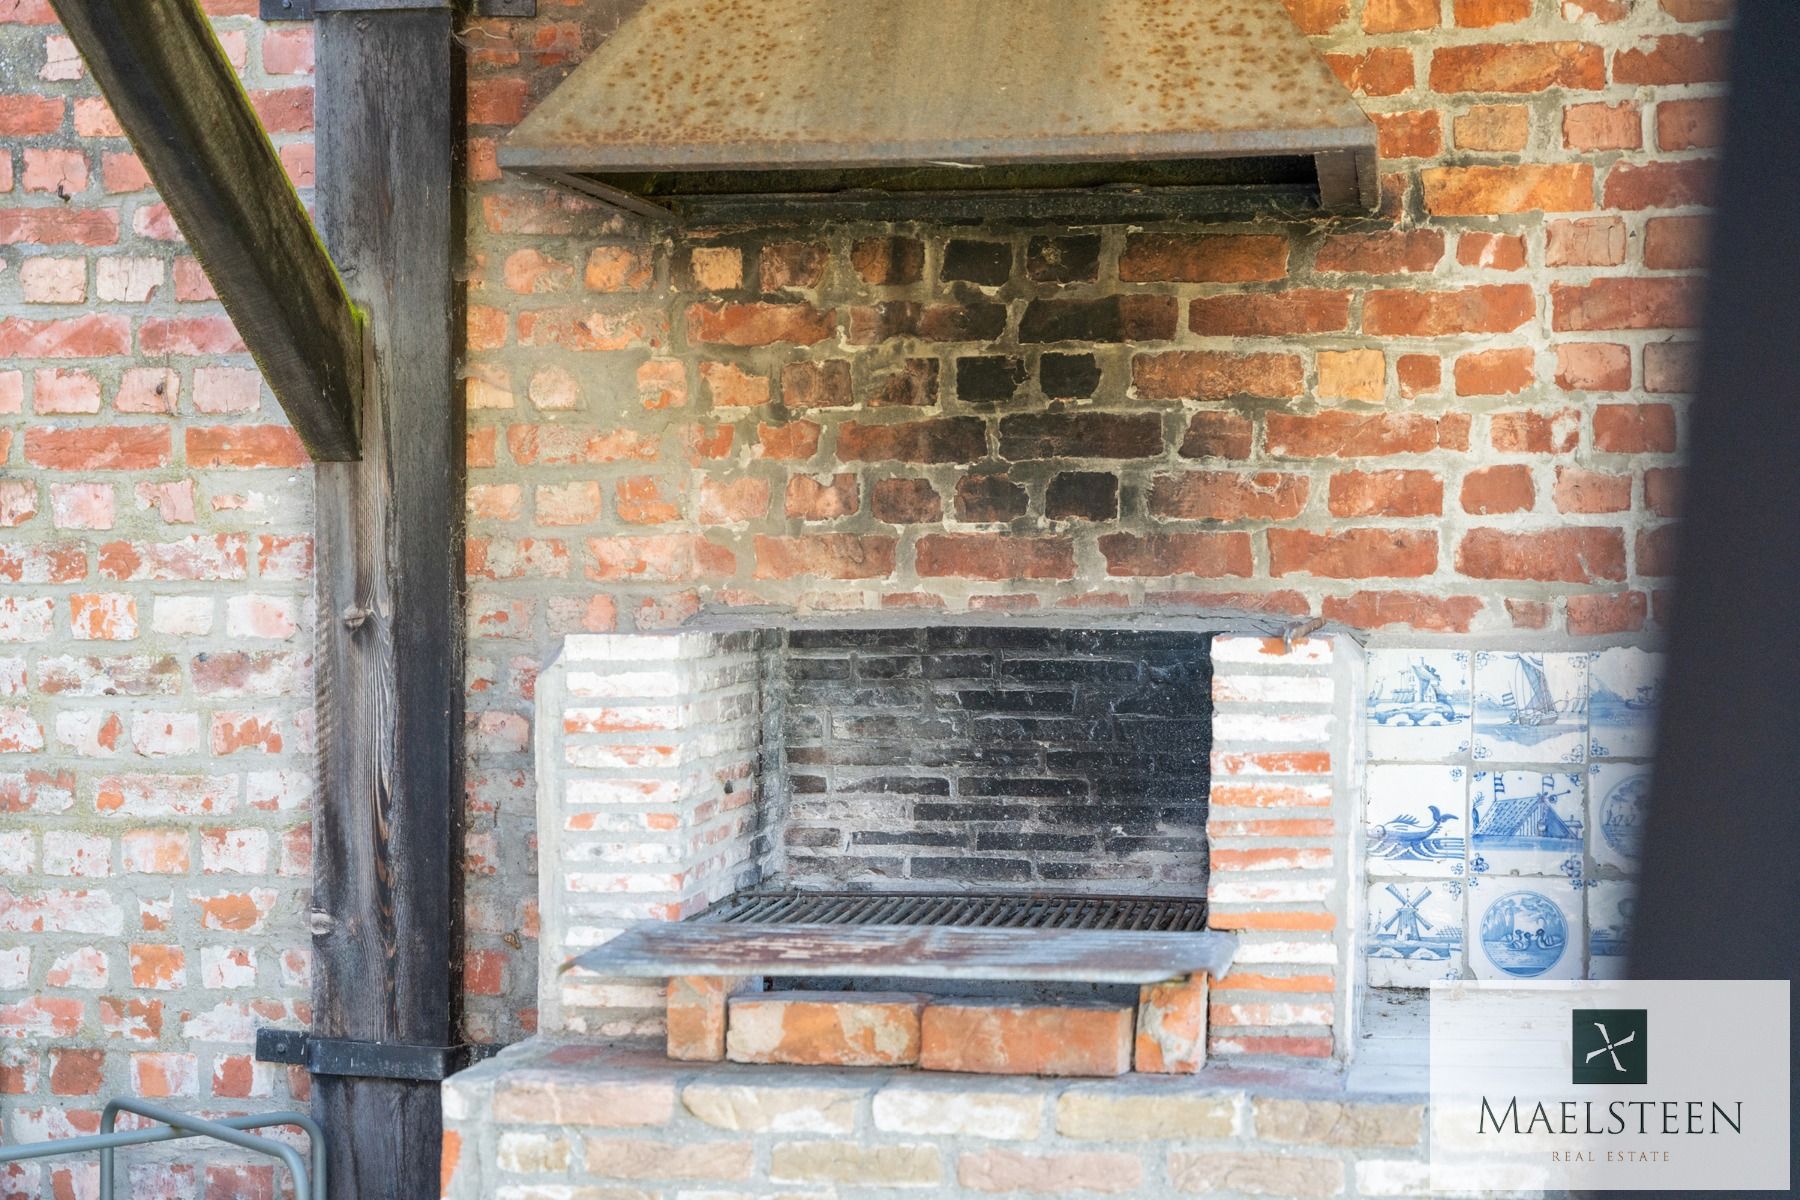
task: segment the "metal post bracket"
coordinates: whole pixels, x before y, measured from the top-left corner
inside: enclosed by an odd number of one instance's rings
[[[314,1075],[437,1082],[498,1052],[501,1047],[487,1044],[466,1044],[451,1046],[428,1046],[317,1037],[300,1031],[264,1028],[257,1030],[255,1057],[259,1061],[303,1066]]]

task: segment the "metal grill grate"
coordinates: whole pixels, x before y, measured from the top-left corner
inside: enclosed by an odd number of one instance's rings
[[[1106,895],[999,894],[789,891],[742,894],[710,909],[697,919],[708,922],[734,924],[881,926],[941,926],[1026,929],[1035,928],[1172,932],[1202,931],[1205,927],[1206,905],[1204,899]]]

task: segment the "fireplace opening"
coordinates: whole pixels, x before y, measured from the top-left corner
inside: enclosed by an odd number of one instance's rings
[[[894,629],[794,629],[787,634],[782,675],[782,738],[775,767],[785,787],[777,875],[760,884],[811,890],[831,889],[1152,894],[1162,899],[1204,898],[1208,870],[1206,837],[1211,731],[1210,633],[1188,631],[944,626]]]
[[[827,942],[850,927],[1008,930],[1017,944],[1050,948],[1044,930],[1158,933],[1204,930],[1211,711],[1210,635],[1206,632],[966,625],[899,628],[795,628],[771,638],[774,666],[765,670],[757,865],[745,886],[692,919],[710,925],[803,927]],[[891,970],[843,975],[827,967],[782,981],[790,990],[846,992],[877,990],[1066,1001],[1129,999],[1137,983],[1109,977],[1099,960],[1033,970],[1023,959],[983,980]]]
[[[1205,629],[972,624],[907,627],[825,625],[687,632],[669,637],[572,639],[546,696],[563,718],[540,752],[575,769],[556,798],[565,832],[554,937],[590,943],[556,1000],[584,1008],[623,980],[664,980],[666,1051],[675,1058],[888,1065],[1001,1073],[1093,1074],[1198,1070],[1205,1058],[1207,982],[1228,970],[1238,938],[1210,924],[1208,824],[1213,763],[1213,634]],[[858,1033],[872,1023],[905,1031],[895,1059],[871,1058]],[[652,843],[611,841],[641,821]],[[1045,1057],[1013,1057],[1021,1043],[1044,1049]],[[631,918],[622,927],[597,924],[616,913]],[[828,1029],[823,1043],[791,1033]],[[644,896],[669,889],[675,904]]]

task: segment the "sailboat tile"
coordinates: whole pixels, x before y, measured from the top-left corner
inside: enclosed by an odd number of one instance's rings
[[[1472,734],[1471,656],[1467,651],[1382,649],[1371,651],[1367,660],[1368,691],[1366,711],[1368,755],[1375,760],[1433,760],[1464,754],[1470,749]]]
[[[1374,881],[1368,887],[1367,922],[1363,947],[1368,985],[1376,987],[1422,987],[1437,979],[1461,978],[1464,958],[1463,885],[1453,880]]]
[[[1474,669],[1474,758],[1499,763],[1578,763],[1585,760],[1588,738],[1587,719],[1589,654],[1524,651],[1477,652]]]
[[[1581,774],[1530,770],[1476,771],[1472,778],[1469,830],[1469,854],[1471,875],[1564,875],[1578,880],[1583,874],[1583,831],[1586,823],[1584,778]]]
[[[1663,655],[1626,646],[1597,652],[1590,667],[1589,727],[1590,755],[1596,758],[1646,758],[1653,752],[1664,665]]]
[[[1636,871],[1642,830],[1641,823],[1648,810],[1652,770],[1647,765],[1606,763],[1592,765],[1589,770],[1589,807],[1590,851],[1596,864],[1631,875]]]
[[[1617,880],[1598,881],[1587,890],[1589,961],[1588,977],[1594,979],[1616,979],[1625,977],[1627,940],[1635,911],[1635,888],[1630,882]]]
[[[1367,769],[1365,810],[1366,850],[1371,875],[1451,877],[1464,874],[1467,819],[1467,773],[1462,767],[1441,765],[1373,764]]]
[[[1487,880],[1470,892],[1468,962],[1476,978],[1485,980],[1578,979],[1585,977],[1584,887],[1565,878],[1534,878]]]

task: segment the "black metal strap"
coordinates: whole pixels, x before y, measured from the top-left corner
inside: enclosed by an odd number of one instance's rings
[[[325,1038],[294,1030],[263,1028],[257,1030],[255,1057],[259,1061],[305,1066],[312,1075],[323,1075],[433,1082],[442,1080],[472,1064],[493,1056],[503,1047],[490,1044],[465,1044],[450,1046],[430,1046]]]

